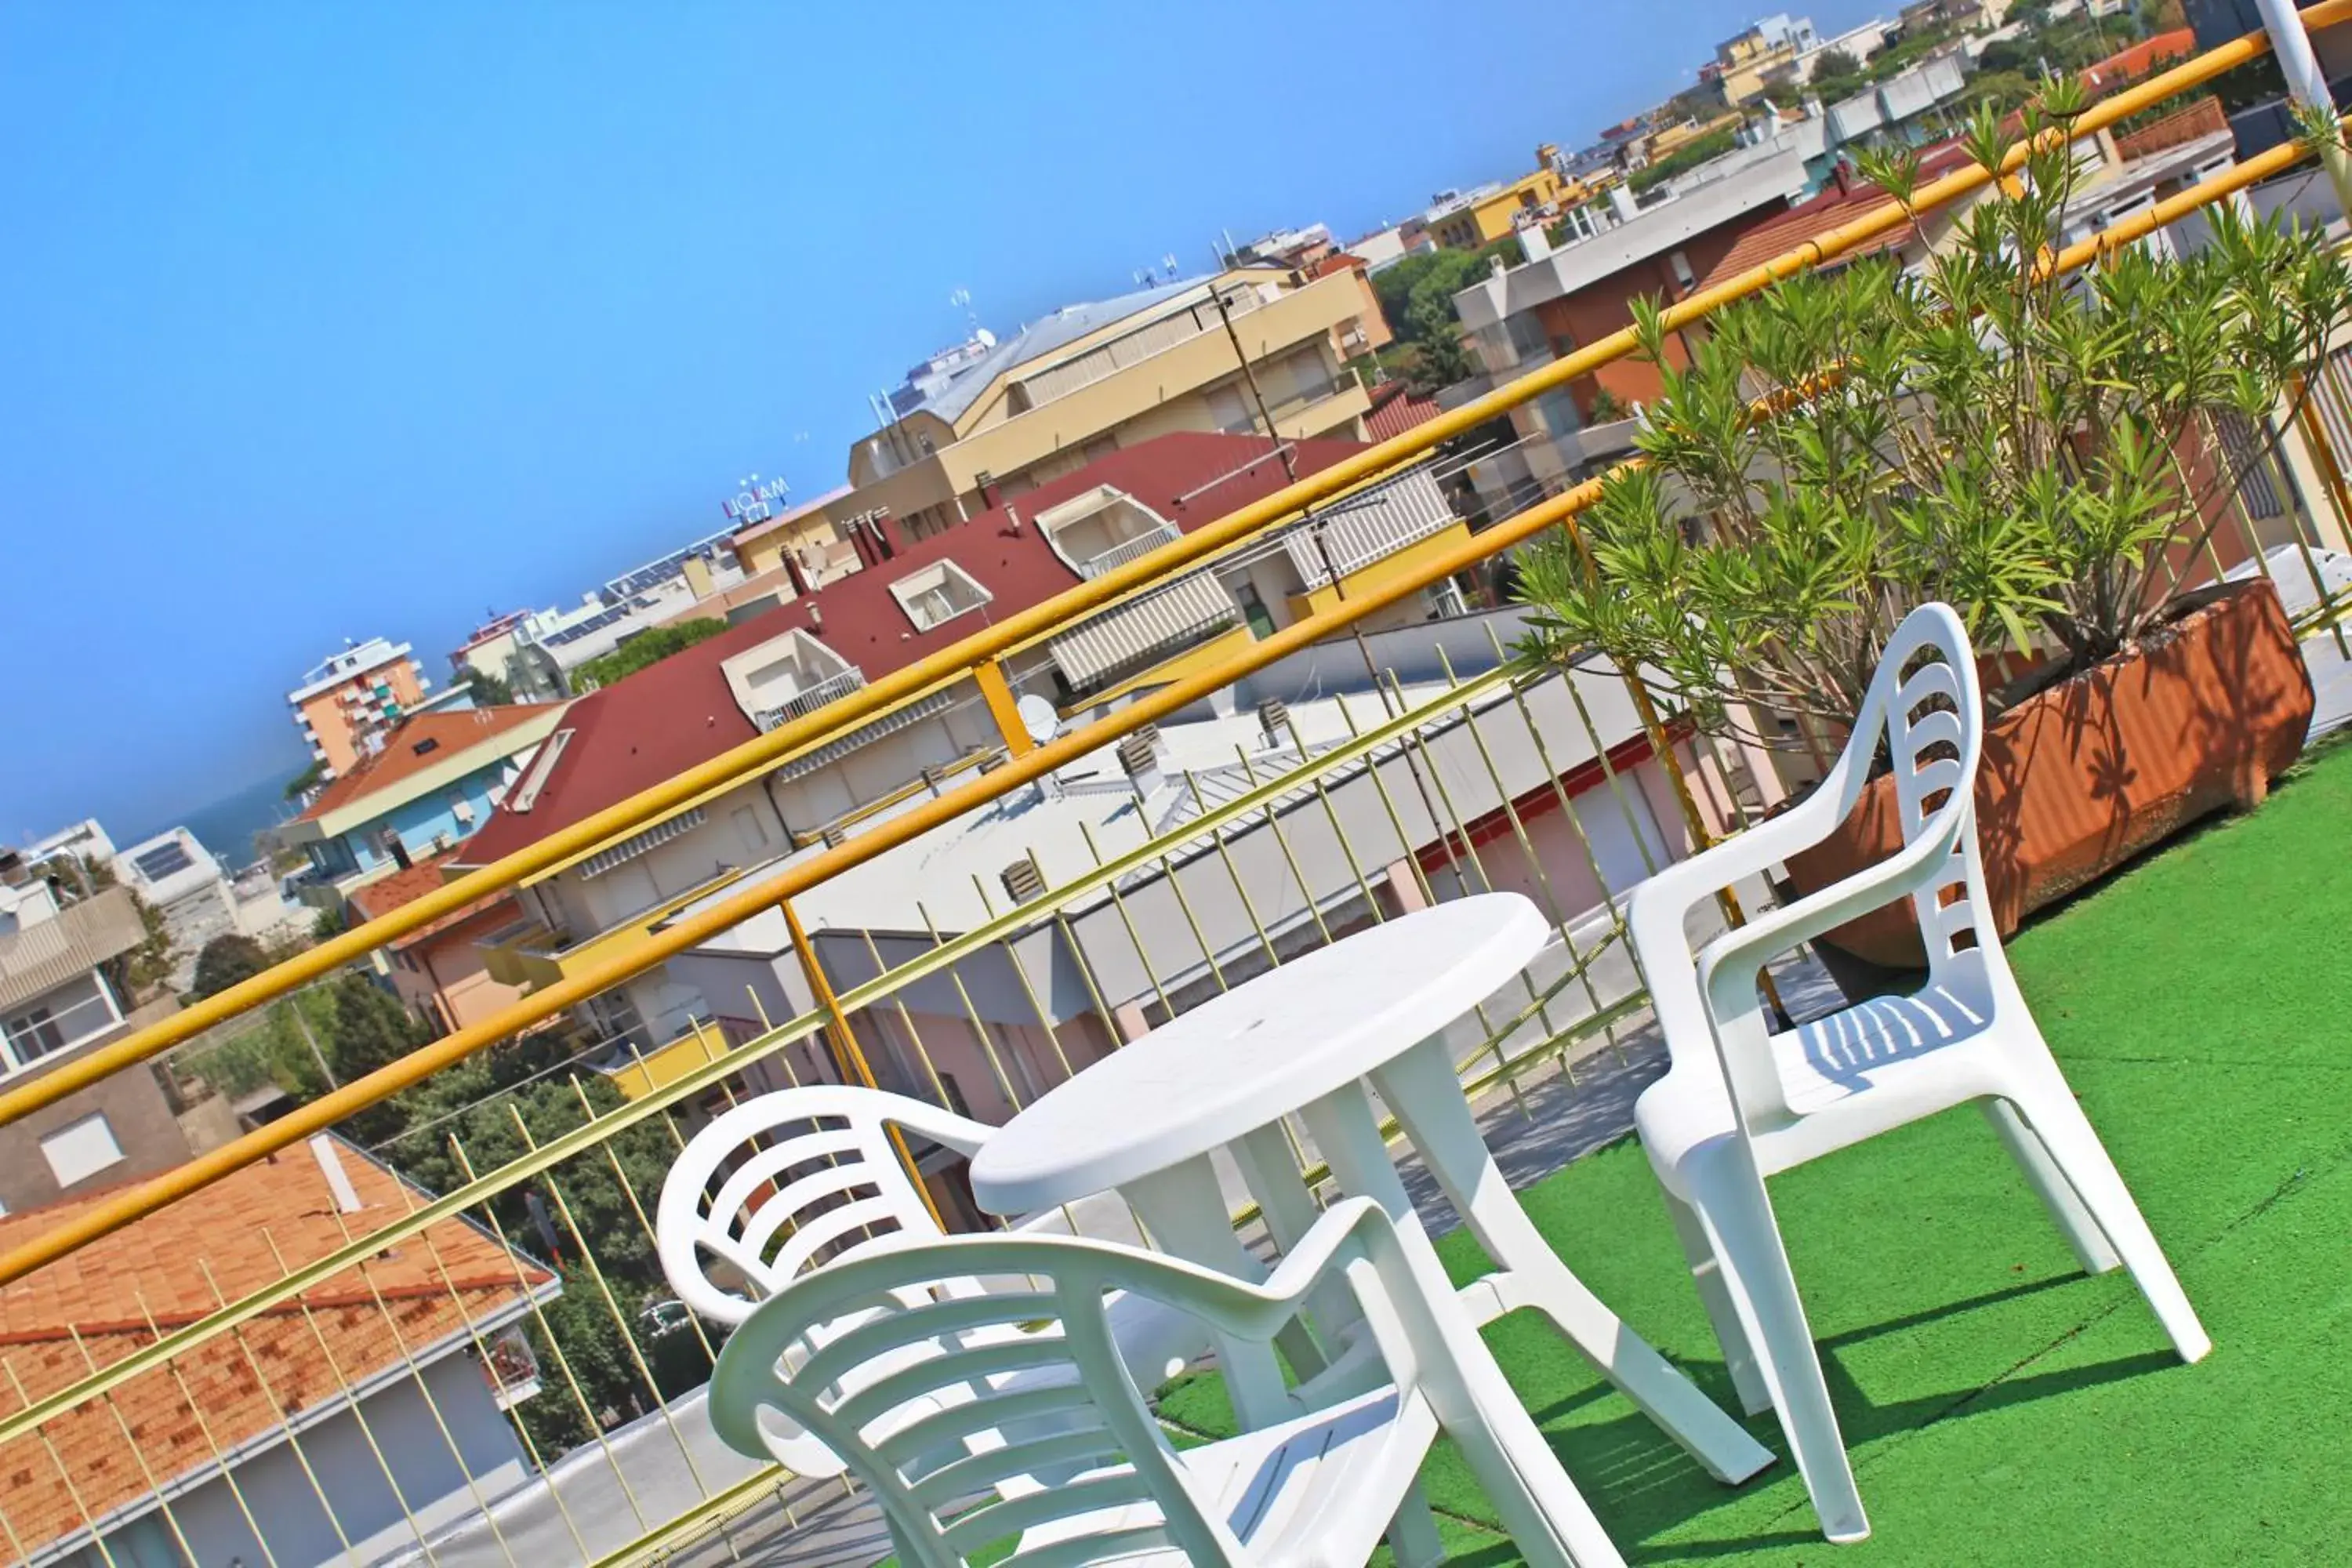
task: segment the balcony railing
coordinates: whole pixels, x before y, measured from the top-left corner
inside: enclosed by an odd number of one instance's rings
[[[1163,523],[1076,563],[1080,576],[1091,580],[1143,557],[1153,551],[1180,538],[1180,531],[1171,524]]]
[[[1285,756],[1246,744],[1210,779],[1178,768],[1136,805],[1114,795],[1049,792],[1055,772],[1142,727],[1212,703],[1241,679],[1550,527],[1591,503],[1589,485],[1565,492],[1055,741],[1012,742],[1004,763],[827,848],[763,868],[580,974],[326,1092],[161,1179],[109,1194],[37,1231],[14,1228],[0,1279],[10,1282],[152,1222],[210,1266],[252,1235],[187,1227],[183,1208],[216,1184],[306,1166],[301,1141],[334,1128],[366,1141],[358,1204],[299,1247],[284,1243],[298,1211],[268,1212],[271,1245],[183,1311],[76,1356],[16,1362],[25,1386],[0,1429],[6,1465],[35,1474],[40,1537],[11,1511],[22,1553],[61,1556],[138,1517],[177,1531],[192,1484],[236,1486],[231,1457],[294,1431],[276,1402],[258,1433],[206,1430],[174,1447],[159,1436],[202,1391],[243,1375],[256,1334],[312,1333],[310,1314],[357,1314],[393,1363],[333,1372],[299,1337],[269,1341],[267,1366],[304,1371],[310,1401],[342,1398],[370,1441],[364,1380],[379,1376],[442,1398],[417,1366],[436,1347],[485,1357],[510,1321],[533,1337],[542,1386],[511,1410],[530,1484],[425,1517],[401,1494],[416,1550],[439,1562],[645,1559],[773,1510],[777,1528],[842,1492],[713,1456],[692,1388],[716,1345],[699,1322],[656,1333],[640,1321],[662,1284],[649,1269],[648,1183],[701,1116],[751,1084],[854,1077],[865,1050],[896,1052],[893,1075],[945,1100],[1018,1107],[1129,1033],[1215,990],[1416,904],[1491,886],[1532,889],[1556,935],[1543,960],[1450,1040],[1474,1092],[1514,1094],[1623,1037],[1644,1005],[1617,921],[1621,889],[1682,847],[1683,829],[1652,814],[1664,757],[1683,758],[1698,788],[1734,762],[1645,727],[1611,678],[1516,677],[1495,658],[1390,699],[1291,712]],[[800,694],[761,738],[135,1035],[0,1095],[1,1125],[236,1016],[479,899],[624,842],[739,782],[835,749],[921,703],[993,710],[1007,661],[1083,630],[1084,617],[1141,604],[1321,504],[1341,572],[1436,531],[1351,536],[1347,496],[1444,441],[1633,350],[1622,332],[1160,547],[882,679]],[[724,1003],[761,1015],[751,1037],[698,1062],[666,1059],[631,1096],[559,1058],[537,1065],[526,1032],[566,1007],[779,912],[808,909],[814,935],[775,942],[772,980]],[[1668,309],[1669,331],[1798,268],[1863,247],[1908,216],[1891,203],[1786,257]],[[2063,253],[2069,267],[2290,167],[2304,153],[2284,145]],[[2079,136],[2257,57],[2260,45],[2238,44],[2102,101],[2073,126]],[[903,847],[923,866],[902,906],[874,912],[854,871]],[[1060,811],[1127,814],[1071,819],[1034,846],[1041,876],[1015,903],[999,871]],[[435,1258],[461,1246],[522,1282],[500,1295]],[[1940,206],[1991,177],[1970,170],[1924,185],[1912,207]],[[403,1337],[432,1302],[448,1301],[436,1342]],[[135,1441],[114,1425],[117,1405],[158,1413]],[[418,1270],[407,1296],[371,1295],[393,1269]],[[400,1443],[374,1445],[388,1467],[404,1464]],[[830,994],[809,1004],[811,965]],[[471,1511],[457,1538],[434,1531]]]
[[[763,733],[776,730],[794,720],[815,712],[824,707],[864,687],[866,681],[861,669],[852,667],[822,680],[797,694],[783,704],[760,710],[755,717],[755,723]]]

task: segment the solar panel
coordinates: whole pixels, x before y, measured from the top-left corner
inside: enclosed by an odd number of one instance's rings
[[[185,848],[178,840],[174,839],[134,857],[134,863],[143,878],[152,882],[161,880],[193,865],[193,860]]]

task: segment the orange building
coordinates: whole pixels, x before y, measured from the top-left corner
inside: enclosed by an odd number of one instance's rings
[[[299,684],[287,699],[314,761],[320,763],[328,779],[340,776],[370,750],[372,740],[424,700],[429,684],[411,653],[411,646],[378,637],[343,648],[307,672]]]

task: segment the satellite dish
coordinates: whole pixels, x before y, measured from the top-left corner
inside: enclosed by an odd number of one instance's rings
[[[1060,730],[1060,719],[1052,702],[1040,696],[1032,694],[1021,697],[1016,703],[1016,711],[1027,734],[1034,744],[1044,745],[1056,737]]]

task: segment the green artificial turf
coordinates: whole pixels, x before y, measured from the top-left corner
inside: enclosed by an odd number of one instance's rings
[[[2352,1490],[2342,1460],[2352,1405],[2352,745],[2309,759],[2257,814],[2209,826],[2041,920],[2011,944],[2011,963],[2043,1029],[2217,1343],[2203,1363],[2181,1366],[2126,1276],[2083,1277],[1976,1112],[1945,1115],[1774,1179],[1771,1189],[1875,1533],[1851,1548],[1826,1544],[1769,1415],[1748,1424],[1784,1460],[1738,1489],[1713,1483],[1528,1313],[1493,1325],[1488,1338],[1514,1383],[1630,1561],[1794,1564],[2352,1563]],[[1629,1139],[1524,1193],[1537,1223],[1601,1296],[1727,1408],[1738,1408],[1640,1148]],[[1484,1495],[1443,1448],[1424,1478],[1460,1563],[1517,1563]],[[1166,1417],[1198,1432],[1229,1431],[1231,1416],[1213,1377],[1170,1391]],[[1464,1276],[1484,1267],[1474,1242],[1457,1232],[1440,1249]]]

